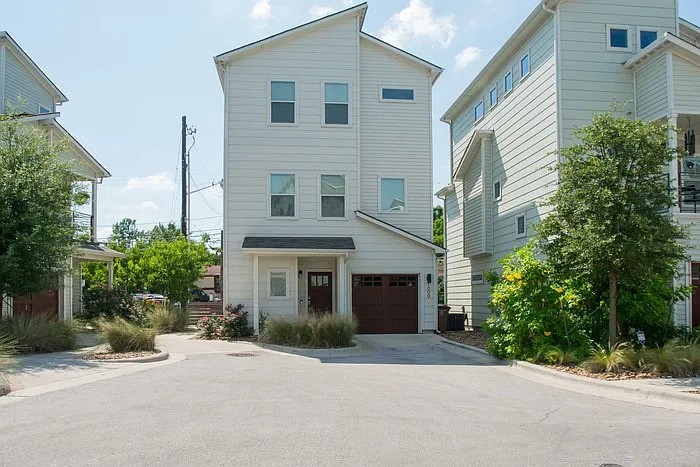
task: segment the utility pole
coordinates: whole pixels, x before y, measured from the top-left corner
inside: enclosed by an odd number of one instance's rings
[[[181,141],[181,168],[182,166],[181,175],[182,175],[181,184],[182,189],[181,192],[182,199],[181,210],[181,234],[186,237],[188,236],[187,220],[188,202],[188,174],[189,170],[187,160],[187,150],[186,145],[187,129],[186,116],[182,116]]]

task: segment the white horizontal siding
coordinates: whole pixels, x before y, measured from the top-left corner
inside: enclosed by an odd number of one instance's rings
[[[700,67],[674,54],[672,58],[673,64],[673,82],[674,110],[681,112],[696,113],[700,112]]]
[[[38,113],[38,106],[40,105],[52,111],[54,110],[54,104],[53,97],[20,62],[11,51],[9,47],[5,47],[5,87],[3,108],[8,103],[13,106],[20,104],[16,111],[26,113],[34,114]]]
[[[653,120],[668,114],[668,109],[667,59],[666,54],[659,54],[641,66],[635,75],[636,85],[636,98],[637,118],[644,120]]]

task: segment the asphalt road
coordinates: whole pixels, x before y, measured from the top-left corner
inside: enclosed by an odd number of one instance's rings
[[[193,354],[183,361],[124,376],[57,391],[0,406],[0,466],[67,465],[516,465],[700,465],[700,415],[691,414],[582,395],[539,385],[478,362],[478,355],[427,340],[377,340],[367,352],[334,358],[313,359],[264,351],[245,357],[222,354]]]

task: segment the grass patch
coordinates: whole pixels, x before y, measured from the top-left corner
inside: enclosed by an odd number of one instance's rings
[[[181,332],[185,330],[189,323],[189,312],[183,307],[176,308],[160,304],[156,304],[146,312],[146,322],[148,326],[155,329],[158,334],[177,332]]]
[[[691,368],[691,363],[687,356],[689,350],[689,346],[683,346],[676,340],[671,340],[662,346],[654,348],[644,349],[640,352],[640,367],[645,370],[657,374],[661,374],[675,376],[680,376],[688,374]]]
[[[118,317],[111,321],[103,319],[98,322],[98,326],[101,338],[110,346],[112,352],[119,353],[143,351],[151,351],[155,349],[155,339],[157,332],[154,328],[145,328]]]
[[[327,315],[302,317],[291,319],[272,318],[268,320],[259,338],[262,342],[279,345],[284,345],[296,347],[317,348],[338,348],[352,346],[352,339],[357,327],[355,322],[351,318],[333,314]]]
[[[617,372],[623,369],[635,369],[638,365],[638,360],[636,352],[626,343],[619,343],[611,350],[598,346],[592,349],[588,358],[580,365],[591,372],[600,373],[606,373]]]
[[[20,314],[0,319],[0,335],[5,335],[14,340],[16,344],[16,351],[22,353],[39,353],[71,350],[75,348],[77,337],[81,327],[77,321],[60,321],[45,315],[24,315]]]

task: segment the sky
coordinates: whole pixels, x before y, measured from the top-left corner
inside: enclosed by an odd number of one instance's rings
[[[143,229],[171,221],[179,225],[180,189],[180,125],[183,114],[197,131],[191,153],[192,190],[203,188],[223,178],[223,95],[212,56],[356,4],[361,1],[335,0],[122,0],[118,1],[66,0],[1,1],[0,29],[8,32],[70,100],[59,108],[60,122],[113,174],[98,188],[98,239],[107,240],[112,224],[126,217],[134,218]],[[433,122],[434,192],[449,182],[449,128],[438,119],[540,1],[536,0],[371,0],[363,30],[446,69],[433,89]],[[191,225],[193,239],[206,232],[216,239],[222,226],[222,190],[216,186],[192,194]],[[679,0],[680,16],[700,24],[700,1]]]

